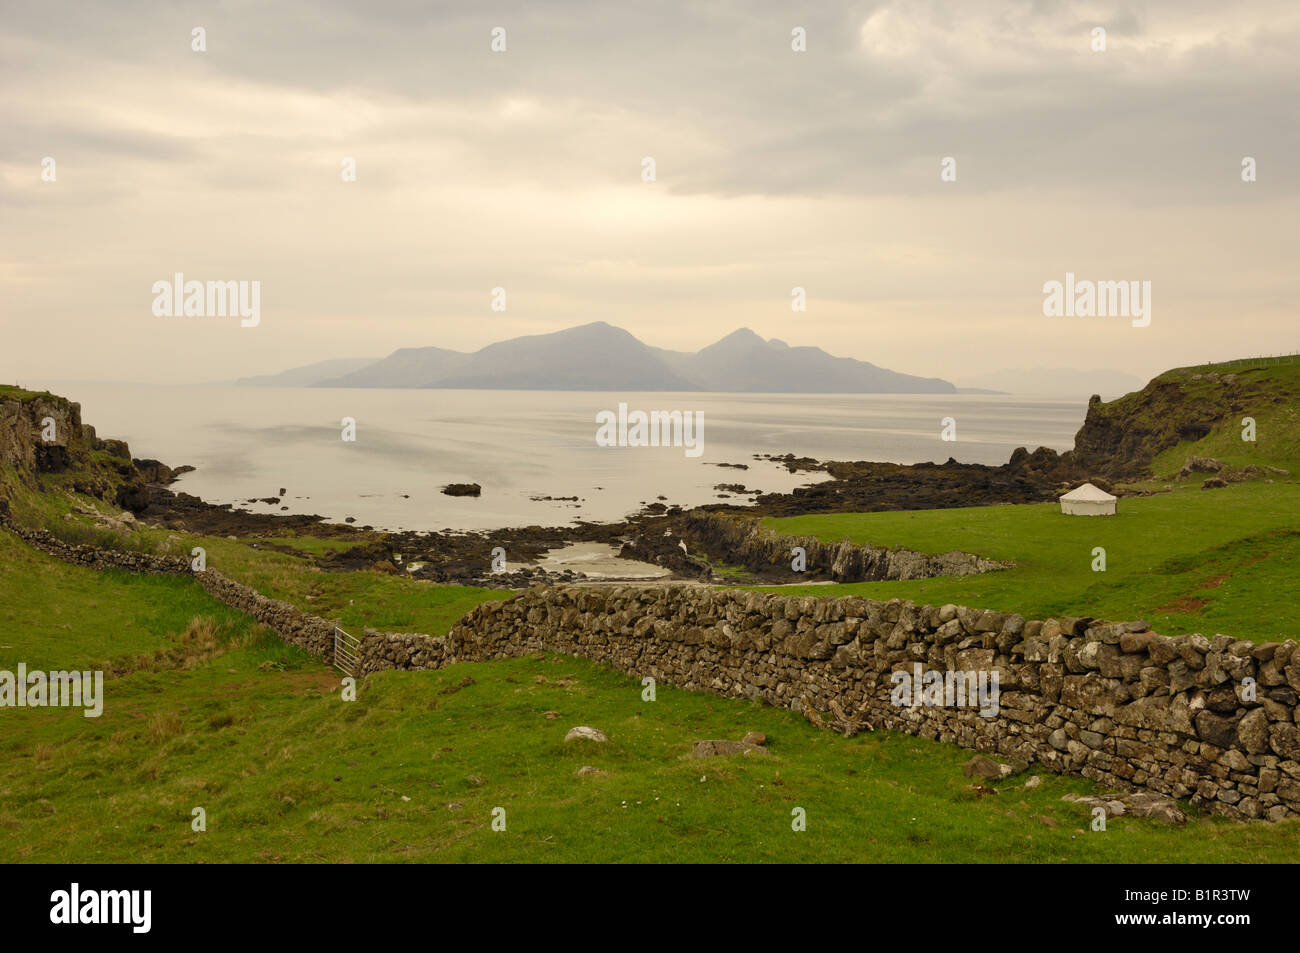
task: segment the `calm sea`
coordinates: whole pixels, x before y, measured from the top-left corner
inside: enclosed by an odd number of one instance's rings
[[[947,460],[1000,465],[1017,446],[1069,449],[1085,413],[1082,402],[1005,396],[861,395],[769,395],[497,391],[281,389],[149,386],[51,381],[29,382],[81,402],[83,418],[102,436],[128,440],[133,455],[197,467],[172,487],[220,504],[287,493],[280,504],[246,504],[252,511],[314,513],[389,529],[474,529],[616,520],[661,496],[683,507],[720,501],[715,483],[736,483],[767,491],[786,490],[820,479],[751,458],[754,453],[793,454],[824,459],[914,462]],[[692,459],[680,448],[600,447],[595,442],[597,412],[616,411],[620,400],[632,409],[704,412],[704,455]],[[480,498],[450,498],[439,491],[449,482],[475,482],[483,487]],[[356,442],[341,440],[343,417],[356,419]],[[940,440],[941,420],[955,419],[957,440]],[[748,471],[715,466],[724,463],[749,463]],[[543,497],[579,497],[578,502],[534,500]]]

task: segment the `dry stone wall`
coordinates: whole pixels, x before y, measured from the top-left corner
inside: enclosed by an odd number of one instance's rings
[[[318,656],[328,663],[332,663],[334,656],[334,628],[339,622],[302,612],[289,603],[265,597],[254,589],[230,579],[217,571],[211,569],[194,573],[194,577],[201,587],[219,601],[230,607],[243,611],[273,629],[285,641]]]
[[[362,674],[390,668],[425,668],[550,650],[582,656],[634,675],[727,696],[750,697],[788,708],[861,712],[869,723],[1088,778],[1110,786],[1186,798],[1205,811],[1230,817],[1279,819],[1300,814],[1300,729],[1296,721],[1300,660],[1294,641],[1257,644],[1224,636],[1164,637],[1141,622],[1113,623],[1084,618],[1026,620],[1018,615],[954,606],[918,606],[910,602],[803,597],[698,587],[586,589],[537,587],[507,601],[486,603],[469,612],[445,637],[368,633],[362,644]],[[892,672],[914,672],[918,663],[927,671],[997,671],[1000,709],[991,719],[974,707],[898,707],[891,703]]]
[[[289,603],[267,598],[250,587],[237,582],[212,569],[193,573],[189,559],[183,557],[127,552],[80,544],[68,544],[46,531],[26,528],[0,519],[0,524],[39,550],[69,563],[96,570],[117,569],[143,574],[192,575],[202,588],[219,601],[230,607],[244,612],[273,629],[282,639],[332,663],[333,659],[333,629],[338,622],[302,612]]]
[[[1026,620],[1019,615],[955,606],[918,606],[908,601],[802,597],[701,587],[534,588],[505,601],[480,604],[443,636],[366,631],[361,647],[360,675],[391,669],[435,669],[456,662],[512,657],[544,649],[581,656],[636,676],[725,696],[748,697],[795,710],[849,712],[880,728],[902,731],[1117,786],[1189,799],[1204,810],[1229,817],[1278,820],[1300,814],[1300,727],[1297,723],[1300,660],[1295,641],[1254,643],[1225,636],[1164,637],[1141,622],[1113,623],[1084,618]],[[271,599],[211,569],[192,575],[214,598],[270,626],[285,640],[332,662],[334,622]],[[994,718],[974,706],[896,706],[890,701],[894,672],[915,673],[917,665],[929,672],[997,672],[1000,697]],[[8,527],[42,551],[90,568],[183,574],[191,571],[184,558],[119,552],[65,544],[46,532]]]
[[[31,529],[11,523],[0,521],[6,527],[35,548],[70,563],[98,570],[114,568],[136,573],[176,575],[190,573],[189,559],[177,556],[169,556],[108,549],[82,544],[71,544],[64,542],[45,530]]]

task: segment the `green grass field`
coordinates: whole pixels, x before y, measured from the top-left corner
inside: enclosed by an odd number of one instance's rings
[[[30,550],[0,530],[4,660],[72,664],[129,649],[137,662],[106,682],[105,714],[94,720],[68,709],[5,709],[0,771],[0,859],[13,862],[699,861],[1198,862],[1270,863],[1300,858],[1300,822],[1239,824],[1194,816],[1183,830],[1140,819],[1112,818],[1106,832],[1091,832],[1085,808],[1061,800],[1062,794],[1100,790],[1087,781],[1042,774],[1042,786],[1026,792],[1021,774],[975,792],[959,768],[971,752],[886,731],[848,739],[813,728],[792,712],[660,686],[656,702],[642,702],[640,681],[581,660],[554,656],[460,665],[438,672],[386,672],[367,679],[354,703],[341,700],[339,674],[217,606],[188,579],[154,580],[77,569]],[[769,735],[769,758],[689,758],[693,740],[740,737],[752,729]],[[563,743],[564,732],[579,723],[596,726],[611,737],[606,745]],[[807,811],[807,831],[790,829],[795,807]],[[191,830],[193,808],[206,811],[207,831]],[[492,811],[505,809],[506,831],[492,831]],[[583,764],[606,774],[576,777]]]
[[[356,703],[340,701],[337,675],[276,645],[273,639],[233,650],[193,670],[140,672],[109,682],[105,714],[98,719],[53,709],[10,711],[0,767],[0,857],[11,862],[372,862],[377,861],[674,862],[1127,862],[1212,861],[1249,863],[1292,860],[1300,854],[1300,823],[1242,825],[1194,817],[1184,830],[1127,818],[1111,819],[1105,832],[1090,832],[1086,808],[1060,800],[1064,793],[1094,791],[1089,782],[1046,775],[1040,788],[1026,792],[1021,775],[992,786],[997,794],[977,795],[959,769],[969,751],[886,732],[847,739],[815,729],[790,712],[663,687],[655,702],[642,702],[640,682],[580,660],[554,656],[457,666],[431,673],[384,673],[368,679]],[[771,757],[690,759],[694,739],[739,736],[752,729],[767,733]],[[576,724],[596,725],[611,737],[605,745],[562,742],[566,730]],[[806,811],[807,831],[792,831],[792,810]],[[491,830],[493,809],[505,808],[506,831]],[[190,828],[195,807],[206,811],[206,832]],[[574,776],[582,764],[597,767],[604,775]],[[277,655],[287,671],[258,668]]]
[[[1224,633],[1257,641],[1300,636],[1300,617],[1293,611],[1300,588],[1300,489],[1295,482],[1267,484],[1255,481],[1216,490],[1187,489],[1148,497],[1120,499],[1116,517],[1063,516],[1057,503],[860,514],[829,514],[766,520],[776,532],[937,553],[957,549],[1015,563],[1016,568],[972,576],[782,589],[818,595],[855,594],[881,599],[900,597],[928,604],[954,603],[1021,613],[1028,619],[1065,615],[1125,620],[1145,619],[1163,634]],[[1106,571],[1093,571],[1094,549],[1105,548]]]
[[[255,626],[250,618],[215,601],[191,580],[178,577],[140,576],[118,571],[101,573],[52,559],[26,545],[10,532],[0,531],[0,669],[12,671],[17,663],[25,661],[30,668],[113,668],[159,649],[175,648],[176,638],[196,615],[209,617],[232,638],[249,635]]]

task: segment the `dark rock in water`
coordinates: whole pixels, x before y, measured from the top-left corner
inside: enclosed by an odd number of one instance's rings
[[[282,486],[279,490],[279,494],[282,498],[287,492],[287,489],[283,487]]]
[[[453,496],[470,496],[477,497],[481,495],[481,486],[476,483],[469,483],[467,484],[450,484],[443,487],[441,492],[446,495]]]
[[[818,471],[828,469],[828,465],[810,457],[796,457],[791,452],[783,455],[761,454],[754,454],[755,459],[762,459],[783,465],[791,473],[802,471]]]

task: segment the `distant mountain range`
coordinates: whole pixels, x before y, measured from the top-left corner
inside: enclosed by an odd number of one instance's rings
[[[958,389],[946,380],[908,375],[849,358],[835,357],[816,347],[792,347],[777,339],[765,340],[749,329],[738,330],[696,353],[678,352],[648,346],[624,330],[602,321],[552,333],[517,337],[468,353],[435,347],[403,348],[380,360],[342,359],[322,362],[271,375],[239,379],[238,386],[631,391],[691,391],[781,393],[955,393]]]

